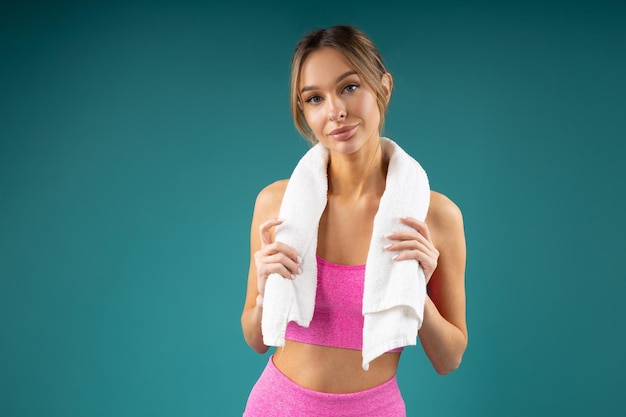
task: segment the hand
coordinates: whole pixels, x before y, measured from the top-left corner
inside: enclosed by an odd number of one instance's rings
[[[272,228],[283,223],[282,219],[272,219],[265,222],[259,226],[259,230],[261,241],[261,249],[255,252],[254,256],[257,274],[258,290],[262,300],[265,288],[265,284],[269,275],[276,272],[286,279],[294,279],[296,274],[301,273],[299,256],[294,248],[281,242],[273,241],[271,231]]]
[[[397,231],[387,236],[387,238],[395,242],[393,242],[385,246],[386,250],[399,252],[391,258],[395,261],[410,259],[415,259],[422,265],[427,285],[437,265],[439,253],[432,242],[430,234],[427,224],[412,217],[404,217],[399,220],[403,223],[415,229],[410,231]]]

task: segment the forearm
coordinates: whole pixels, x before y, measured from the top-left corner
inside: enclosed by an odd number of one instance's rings
[[[265,353],[270,348],[263,343],[261,324],[262,312],[262,306],[258,305],[253,306],[255,307],[247,308],[242,315],[241,320],[242,328],[245,340],[250,347],[258,353]]]
[[[463,331],[445,319],[440,313],[431,299],[427,295],[424,311],[424,321],[418,333],[421,343],[426,353],[437,373],[444,375],[457,369],[461,362],[463,354],[467,345],[467,338]]]

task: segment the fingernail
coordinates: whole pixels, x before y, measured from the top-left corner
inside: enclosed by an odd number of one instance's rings
[[[291,277],[292,280],[295,280],[296,279],[296,275],[292,274]]]
[[[302,259],[301,256],[297,256],[297,261],[299,264],[302,263]]]
[[[383,249],[387,249],[391,247],[392,245],[392,243],[390,243],[385,245],[384,244]]]
[[[303,272],[301,268],[298,269],[298,274],[302,274],[302,272]]]
[[[392,260],[396,260],[397,259],[399,255],[397,254],[393,256],[392,259]]]
[[[385,238],[389,238],[394,234],[392,233],[387,233],[389,234],[385,234],[384,236]]]

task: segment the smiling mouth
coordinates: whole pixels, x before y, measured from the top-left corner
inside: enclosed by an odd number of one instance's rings
[[[339,128],[335,129],[329,133],[329,137],[330,136],[338,140],[344,140],[349,138],[355,130],[357,126],[358,125],[353,125],[351,126],[346,126]]]
[[[330,135],[333,135],[345,132],[346,131],[350,130],[355,126],[343,126],[345,127],[338,128],[330,132]]]

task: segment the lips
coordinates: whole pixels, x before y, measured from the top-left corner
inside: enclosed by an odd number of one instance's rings
[[[329,135],[330,136],[337,140],[345,140],[351,137],[357,127],[357,125],[352,125],[354,126],[346,126],[335,129],[330,132]]]

